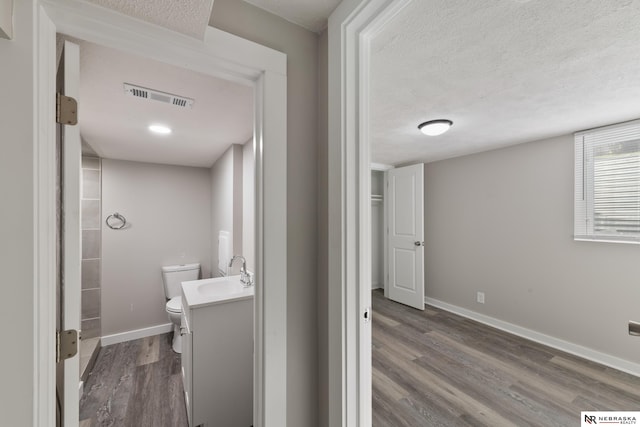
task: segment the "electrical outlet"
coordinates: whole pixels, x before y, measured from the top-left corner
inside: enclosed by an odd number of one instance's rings
[[[483,304],[485,303],[485,293],[483,292],[477,292],[477,302]]]

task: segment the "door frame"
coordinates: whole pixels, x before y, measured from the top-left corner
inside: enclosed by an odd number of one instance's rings
[[[60,235],[62,242],[60,249],[63,259],[60,298],[63,320],[60,324],[60,331],[70,329],[81,330],[81,240],[81,143],[79,126],[66,126],[61,124],[57,132],[60,133],[60,155],[62,159],[60,171],[61,181],[61,209],[63,226]],[[63,426],[74,426],[78,424],[80,371],[80,347],[76,356],[63,361],[64,366],[62,402],[64,401]],[[64,95],[79,99],[79,45],[65,40],[62,47],[61,66],[56,69],[58,74],[62,68],[62,74],[56,77],[61,81]]]
[[[38,0],[34,14],[36,52],[34,82],[36,107],[34,113],[34,183],[35,199],[34,226],[36,259],[34,263],[35,280],[34,285],[34,426],[47,427],[55,424],[55,139],[55,100],[56,32],[247,85],[253,87],[255,108],[254,135],[256,205],[256,283],[254,311],[255,354],[254,359],[254,425],[262,427],[286,426],[287,403],[286,394],[286,352],[287,336],[286,313],[287,265],[286,168],[281,167],[287,149],[286,55],[282,53],[211,27],[207,28],[202,41],[78,0]]]
[[[343,0],[330,16],[328,28],[328,85],[329,89],[328,98],[328,167],[330,171],[328,184],[329,226],[328,246],[329,282],[328,369],[328,394],[329,422],[332,427],[370,427],[372,418],[371,383],[371,326],[362,316],[369,308],[371,293],[370,286],[371,266],[370,229],[371,215],[370,196],[371,176],[370,171],[369,108],[370,42],[381,29],[412,0]]]
[[[371,170],[382,172],[384,173],[383,184],[383,259],[383,289],[385,298],[388,298],[389,282],[388,249],[388,216],[387,207],[389,194],[388,193],[388,172],[394,168],[394,166],[380,163],[371,163]]]

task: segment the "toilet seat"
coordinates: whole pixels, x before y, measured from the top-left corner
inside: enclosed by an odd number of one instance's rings
[[[177,296],[172,298],[166,303],[166,310],[169,312],[177,313],[181,313],[182,311],[182,303],[181,296]]]

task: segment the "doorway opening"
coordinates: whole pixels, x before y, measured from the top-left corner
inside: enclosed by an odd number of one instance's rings
[[[39,225],[37,274],[42,280],[36,282],[37,307],[35,321],[38,339],[36,369],[39,373],[35,399],[40,425],[53,425],[55,414],[55,380],[53,335],[55,322],[55,286],[51,285],[55,247],[50,228],[54,186],[54,156],[50,141],[55,140],[53,124],[48,122],[54,107],[52,84],[55,80],[55,36],[57,32],[176,65],[185,64],[192,70],[246,84],[254,89],[255,103],[253,136],[256,142],[256,235],[255,299],[254,416],[255,426],[269,422],[278,423],[286,413],[286,401],[280,400],[266,402],[265,395],[286,396],[286,385],[276,379],[286,375],[286,336],[281,333],[270,334],[271,330],[286,331],[286,241],[265,235],[264,224],[281,236],[286,230],[285,208],[276,202],[286,195],[286,172],[279,167],[286,151],[286,77],[284,55],[210,27],[204,43],[185,39],[172,32],[89,5],[80,9],[54,3],[46,3],[40,11],[38,53],[38,94],[42,111],[38,115],[38,124],[42,130],[36,143],[35,159],[39,173],[37,178],[38,218]],[[262,196],[267,191],[278,196],[274,201]],[[268,300],[264,295],[263,288],[269,288]],[[266,343],[270,349],[268,353],[264,351]]]
[[[367,332],[366,323],[362,321],[362,308],[366,312],[367,306],[363,307],[362,301],[366,301],[366,297],[360,293],[362,287],[369,286],[363,273],[368,262],[361,254],[366,254],[366,246],[363,251],[363,242],[367,241],[361,237],[362,233],[366,232],[357,221],[357,215],[366,210],[362,203],[364,199],[363,194],[367,189],[367,177],[362,175],[363,159],[369,160],[367,133],[368,129],[368,98],[367,89],[369,85],[370,77],[368,73],[368,38],[371,28],[381,21],[389,18],[389,12],[394,6],[403,2],[378,1],[380,2],[362,2],[359,8],[354,8],[341,16],[340,25],[331,26],[335,30],[334,34],[341,44],[335,43],[334,46],[339,46],[339,51],[334,58],[338,66],[333,70],[342,72],[332,84],[331,79],[329,86],[335,86],[342,91],[340,98],[335,96],[335,103],[330,106],[330,111],[336,110],[335,115],[337,125],[330,131],[336,131],[336,139],[342,143],[337,145],[340,151],[335,157],[338,161],[332,166],[341,168],[342,175],[339,189],[348,194],[340,199],[336,197],[330,201],[337,203],[342,208],[338,222],[342,227],[340,231],[346,236],[342,241],[342,264],[337,264],[335,279],[342,284],[341,293],[335,300],[342,304],[345,319],[341,329],[335,328],[346,337],[345,343],[357,343],[354,349],[350,349],[348,344],[343,345],[342,357],[347,362],[339,361],[335,364],[347,371],[346,385],[341,391],[348,397],[342,402],[345,408],[344,414],[353,414],[353,420],[358,425],[366,425],[368,421],[370,401],[366,402],[366,392],[358,392],[358,388],[366,391],[369,374],[366,369],[358,365],[358,360],[364,364],[368,363],[362,355],[368,356],[366,348],[361,348],[367,345],[366,338]],[[455,199],[451,194],[457,194],[457,200],[467,200],[449,184],[435,184],[442,181],[442,170],[446,169],[451,176],[461,177],[463,169],[469,172],[470,168],[461,168],[462,160],[447,160],[446,162],[435,164],[430,168],[432,176],[430,181],[431,189],[439,189],[440,195],[435,197],[430,206],[438,206],[441,214],[434,220],[436,210],[431,210],[430,221],[438,223],[431,230],[438,228],[442,233],[438,242],[434,239],[438,248],[432,251],[441,257],[439,259],[430,254],[430,260],[436,263],[449,256],[452,261],[449,271],[465,271],[459,268],[459,259],[466,264],[471,259],[480,260],[481,267],[476,269],[471,279],[467,278],[460,280],[460,276],[440,274],[440,278],[445,278],[440,282],[441,289],[452,284],[466,282],[475,285],[479,280],[478,276],[483,277],[481,270],[486,268],[499,270],[500,262],[493,264],[494,260],[483,258],[475,254],[485,254],[484,242],[490,241],[497,230],[504,232],[498,225],[493,228],[485,227],[484,230],[492,230],[480,239],[475,234],[469,239],[457,239],[458,243],[454,250],[442,244],[445,240],[454,241],[448,233],[451,229],[471,230],[465,227],[470,224],[486,223],[487,214],[479,223],[478,218],[472,215],[476,212],[475,206],[464,203],[447,205],[449,201]],[[476,315],[474,319],[522,334],[527,334],[535,340],[544,340],[541,334],[537,334],[517,328],[487,316]],[[591,351],[585,351],[588,357],[601,360],[614,365],[618,362],[625,370],[634,365],[620,359],[616,362],[609,356]],[[485,304],[484,289],[478,291],[466,292],[462,298],[468,298],[470,303]],[[492,163],[476,162],[476,156],[467,159],[475,164],[483,164],[482,169],[477,169],[474,176],[489,175]],[[512,283],[521,283],[522,268],[515,268],[515,279],[507,280],[502,284],[501,291],[508,287]],[[460,212],[469,209],[472,214],[467,217],[463,227],[462,222],[453,220],[459,218],[448,215],[455,211]],[[571,345],[562,346],[558,341],[550,340],[552,346],[557,346],[580,354],[579,347]],[[481,247],[468,252],[464,251],[467,242],[472,240],[482,242]],[[466,317],[474,318],[472,310],[461,310],[458,306],[458,312],[462,312]],[[477,182],[477,188],[487,188],[489,180]],[[516,179],[522,176],[517,173],[509,171],[505,175]],[[514,249],[509,245],[492,242],[496,247]],[[457,308],[450,304],[442,305],[445,309],[452,311]],[[503,301],[501,307],[512,307],[510,301]],[[564,309],[559,314],[559,322],[552,322],[558,324],[562,323]],[[571,194],[562,194],[565,200],[570,200]],[[515,172],[514,162],[510,160],[508,163]],[[502,259],[504,264],[508,264],[503,261],[509,257],[494,257],[494,259]],[[505,200],[493,205],[503,207]],[[517,197],[507,193],[505,199]],[[565,141],[572,138],[568,134],[563,137]],[[394,86],[393,89],[399,94],[404,94]],[[562,160],[566,166],[569,156]],[[355,291],[349,291],[348,286],[355,287]],[[556,140],[550,141],[548,145],[556,144]],[[525,179],[530,179],[535,174],[530,174]],[[443,99],[433,95],[431,99]],[[514,182],[510,182],[516,188],[520,188]],[[531,220],[530,224],[537,224],[536,220]],[[439,291],[434,291],[431,295],[436,296]],[[503,183],[502,177],[495,182]],[[424,27],[424,22],[420,21],[419,26]],[[355,274],[350,274],[349,270],[355,270]],[[389,76],[397,76],[397,74],[388,73]],[[432,190],[431,194],[435,194],[438,190]],[[502,424],[495,421],[489,424]],[[456,252],[461,258],[455,258]],[[631,372],[637,372],[637,366]],[[472,194],[473,190],[463,195]],[[565,171],[567,169],[561,168],[557,170]],[[450,391],[450,395],[458,394]],[[518,261],[511,263],[519,265]],[[562,221],[567,218],[559,217]],[[453,286],[456,291],[460,288]],[[450,77],[444,75],[445,80]],[[393,51],[400,52],[399,48]],[[462,70],[466,67],[457,67]],[[545,76],[544,72],[538,75]],[[388,109],[390,105],[384,104]],[[389,142],[394,139],[389,137]],[[456,322],[449,319],[450,323]],[[447,191],[443,191],[446,185]],[[433,278],[438,274],[432,274]],[[538,289],[535,285],[532,289]],[[494,344],[494,348],[500,348]],[[508,201],[505,205],[510,206]],[[520,214],[515,217],[521,218]],[[495,212],[489,209],[488,212]],[[535,231],[540,232],[541,228]],[[564,249],[560,252],[564,254]],[[496,283],[490,279],[491,283]]]
[[[82,113],[78,124],[83,147],[81,182],[82,252],[80,371],[81,387],[80,422],[96,422],[97,416],[117,419],[127,424],[145,423],[146,417],[153,416],[182,422],[170,412],[162,415],[149,407],[184,415],[185,401],[190,411],[201,397],[186,390],[191,381],[183,378],[181,365],[190,366],[186,359],[198,357],[193,353],[181,356],[171,351],[171,333],[175,352],[182,352],[182,336],[187,334],[180,324],[180,314],[188,309],[182,306],[179,286],[170,285],[172,273],[163,270],[180,270],[182,265],[194,265],[192,278],[185,272],[184,281],[240,274],[238,265],[228,266],[232,255],[243,255],[251,275],[255,272],[254,227],[255,222],[253,112],[253,88],[84,41],[61,36],[79,48],[79,98]],[[157,375],[168,378],[167,387],[158,387],[159,392],[143,396],[135,385]],[[251,414],[251,388],[244,385],[237,392],[236,403],[249,398],[248,407],[243,408],[244,418]],[[172,133],[158,135],[147,129],[158,123],[168,126]],[[252,361],[249,355],[244,366],[239,372],[252,372]],[[89,374],[96,359],[98,376]],[[254,329],[252,323],[243,335],[251,336]],[[232,396],[233,385],[228,385],[226,395]],[[115,401],[110,398],[117,391],[120,397]],[[203,337],[202,324],[196,332]],[[252,384],[252,375],[247,375],[248,384]],[[251,312],[243,317],[254,319]],[[171,383],[173,394],[167,391]]]

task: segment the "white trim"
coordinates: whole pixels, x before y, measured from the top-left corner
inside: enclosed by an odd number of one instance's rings
[[[134,340],[166,333],[173,331],[173,323],[168,323],[150,327],[102,336],[101,339],[101,348],[110,345]]]
[[[574,133],[574,136],[579,136],[592,135],[596,134],[600,132],[609,132],[622,129],[629,127],[635,127],[640,126],[640,119],[635,119],[629,121],[617,123],[609,125],[593,128],[582,130]]]
[[[286,127],[271,126],[267,124],[285,122],[287,108],[286,97],[273,96],[279,93],[287,93],[287,79],[272,73],[263,73],[257,82],[255,93],[256,114],[255,119],[258,124],[264,122],[265,126],[256,125],[254,134],[256,147],[256,256],[254,332],[256,346],[254,372],[263,374],[254,376],[254,419],[264,419],[264,424],[257,422],[253,425],[273,427],[287,425],[287,405],[286,382],[282,379],[287,377],[287,311],[286,306],[287,292],[286,271],[278,270],[287,266],[287,207],[286,191],[275,189],[273,184],[278,182],[286,186],[286,168],[281,166],[287,162]],[[282,142],[275,145],[274,141]]]
[[[388,180],[388,173],[384,171],[384,179],[383,202],[384,203],[383,210],[383,253],[384,251],[383,260],[383,286],[385,299],[389,297],[389,268],[388,245],[389,244],[388,227],[389,220],[388,215],[388,199],[389,195]]]
[[[258,284],[264,279],[258,275],[264,268],[264,237],[262,225],[258,218],[264,218],[263,202],[264,192],[263,180],[259,179],[262,175],[261,166],[263,162],[262,155],[262,129],[259,125],[254,130],[254,152],[255,222],[254,226],[255,234],[255,267],[254,313],[255,319],[264,318],[264,303],[259,305],[259,301],[264,301],[264,291]],[[267,372],[264,363],[264,354],[265,348],[264,337],[265,331],[262,324],[256,321],[254,325],[254,338],[255,342],[254,357],[254,372]],[[256,374],[254,378],[254,419],[264,419],[266,405],[264,395],[260,396],[259,392],[264,389],[265,376]],[[264,119],[264,109],[262,108],[264,91],[264,79],[259,79],[254,94],[255,121],[261,123]]]
[[[592,237],[574,236],[574,241],[585,242],[597,242],[604,243],[625,244],[629,244],[636,245],[640,244],[640,240],[614,240],[609,237],[600,238]]]
[[[632,362],[579,345],[495,318],[432,298],[426,297],[425,303],[476,321],[512,334],[571,354],[630,374],[636,376],[640,377],[640,364]]]
[[[382,171],[387,171],[394,168],[394,166],[380,163],[371,163],[371,170]]]
[[[363,320],[362,312],[370,306],[371,290],[370,211],[370,142],[368,138],[369,120],[368,109],[369,97],[369,41],[391,19],[412,0],[343,0],[329,17],[329,95],[329,145],[328,150],[329,174],[329,273],[328,277],[329,289],[329,422],[331,426],[371,426],[371,324]]]
[[[43,427],[55,425],[56,419],[55,394],[56,386],[55,345],[56,313],[55,306],[56,292],[56,179],[55,98],[56,82],[55,77],[56,61],[55,26],[41,7],[37,7],[37,43],[35,55],[36,62],[34,76],[34,139],[33,143],[34,157],[34,246],[35,250],[34,263],[34,373],[33,426]]]
[[[640,236],[636,233],[631,232],[619,234],[614,230],[598,230],[596,226],[596,175],[597,151],[600,149],[635,141],[640,137],[640,120],[634,120],[628,122],[602,127],[576,133],[574,139],[574,240],[591,241],[604,241],[608,243],[623,243],[640,244]],[[609,208],[615,209],[615,201],[613,205]],[[604,179],[615,179],[611,177]],[[606,183],[601,183],[606,187]]]
[[[36,279],[34,286],[36,297],[34,313],[35,329],[34,382],[34,425],[41,427],[55,425],[55,367],[52,363],[54,313],[50,312],[55,306],[55,287],[50,284],[55,271],[54,209],[55,191],[51,191],[50,163],[51,137],[55,135],[50,97],[53,93],[51,82],[55,83],[55,30],[77,38],[252,86],[256,94],[256,180],[260,183],[256,187],[256,274],[255,319],[256,343],[254,373],[254,426],[259,427],[285,426],[287,410],[287,370],[287,223],[286,208],[287,192],[286,169],[282,167],[287,151],[286,54],[210,27],[206,29],[204,42],[114,12],[80,0],[38,0],[43,12],[37,28],[37,61],[35,73],[34,124],[37,137],[34,149],[34,169],[36,208],[35,239],[37,258],[34,266]]]
[[[81,140],[79,126],[63,126],[61,130],[63,143],[62,162],[63,203],[62,210],[64,214],[63,240],[64,282],[63,301],[64,315],[62,329],[67,330],[72,329],[80,331],[81,327],[81,265],[82,259],[81,250],[82,246],[81,241]],[[64,361],[64,427],[75,427],[79,425],[79,398],[74,386],[80,382],[80,357],[73,357]],[[64,95],[72,97],[81,103],[79,96],[80,74],[80,60],[79,45],[65,40],[63,50],[64,72],[63,79]]]

